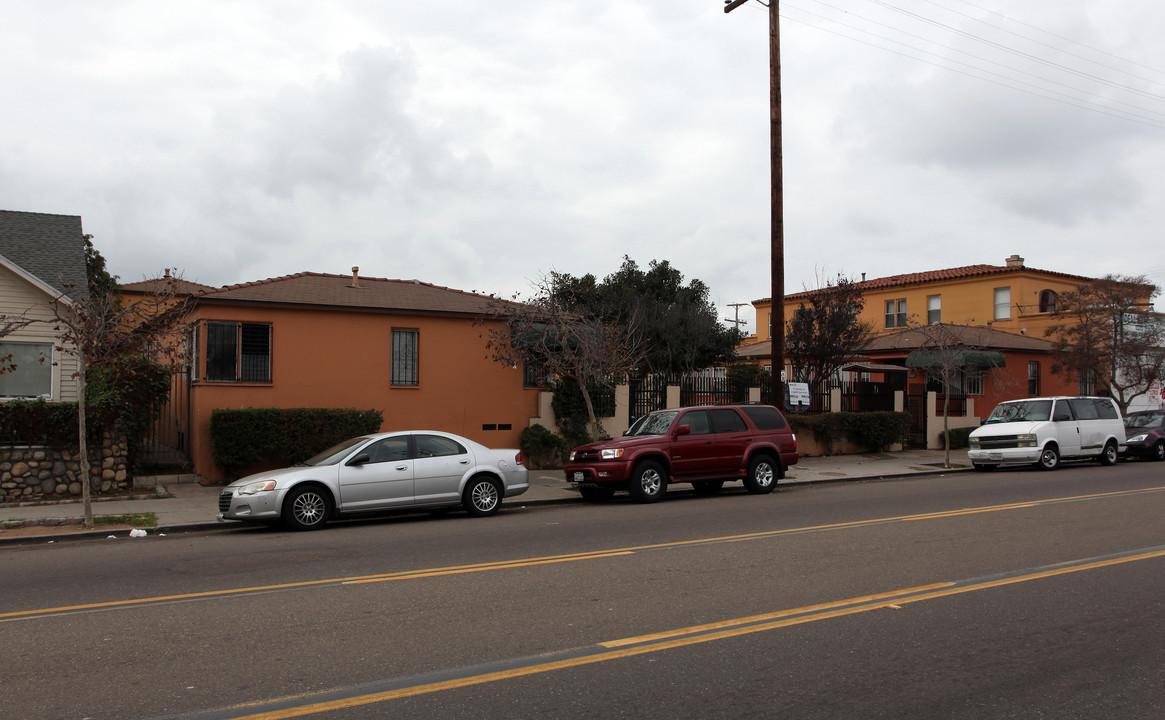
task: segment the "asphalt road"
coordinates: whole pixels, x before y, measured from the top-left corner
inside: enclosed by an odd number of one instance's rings
[[[494,518],[422,514],[337,524],[314,534],[248,529],[117,541],[93,540],[0,548],[1,715],[7,718],[596,718],[1157,718],[1165,716],[1165,465],[1125,462],[1115,468],[1080,464],[1049,473],[1019,471],[782,488],[772,495],[670,496],[664,503],[510,507]]]

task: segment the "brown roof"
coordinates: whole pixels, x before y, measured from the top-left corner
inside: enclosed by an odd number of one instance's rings
[[[123,284],[119,288],[124,292],[158,293],[167,290],[171,291],[176,295],[191,295],[208,290],[214,290],[213,286],[209,286],[194,282],[167,276],[168,277]]]
[[[1044,339],[1000,331],[986,326],[969,326],[949,324],[941,324],[943,328],[950,332],[962,345],[998,350],[1008,350],[1038,352],[1050,352],[1054,345],[1052,341]],[[911,328],[873,338],[862,350],[869,353],[883,353],[897,350],[906,351],[917,349],[927,344],[929,339],[923,330],[912,328]]]
[[[743,359],[758,358],[767,358],[772,356],[772,344],[771,339],[737,347],[736,352],[736,356]]]
[[[856,287],[864,291],[917,285],[986,276],[1019,273],[1032,273],[1040,275],[1052,276],[1076,282],[1090,282],[1093,278],[1032,268],[1021,265],[1007,266],[999,266],[983,264],[914,273],[910,273],[862,281],[854,283]],[[808,297],[813,291],[806,291],[799,293],[786,295],[784,300],[797,300]],[[754,301],[754,303],[771,303],[772,297]]]
[[[496,298],[438,286],[418,281],[360,277],[357,285],[353,286],[353,276],[304,272],[296,274],[202,291],[195,296],[197,301],[219,301],[288,304],[322,307],[453,313],[479,315],[487,312],[498,302]]]

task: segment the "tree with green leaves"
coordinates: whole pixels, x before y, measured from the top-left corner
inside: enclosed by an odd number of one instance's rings
[[[838,277],[837,281],[829,281],[822,287],[811,292],[799,305],[786,325],[785,338],[785,355],[793,365],[793,380],[809,384],[811,393],[822,392],[828,382],[842,367],[861,356],[868,342],[875,337],[876,332],[872,325],[859,319],[865,303],[860,289],[854,281],[844,277]]]
[[[1133,400],[1147,393],[1153,382],[1165,379],[1165,325],[1160,314],[1153,312],[1152,301],[1162,290],[1143,276],[1108,275],[1095,281],[1078,285],[1075,290],[1059,294],[1055,310],[1060,320],[1046,328],[1045,335],[1054,341],[1052,372],[1074,377],[1095,380],[1097,391],[1111,396],[1125,413]]]
[[[707,285],[695,278],[684,284],[684,275],[667,261],[651,261],[646,271],[628,256],[624,256],[622,266],[600,282],[591,274],[577,277],[561,273],[550,273],[548,290],[555,303],[562,307],[635,332],[643,343],[642,369],[649,372],[682,373],[701,368],[728,364],[735,357],[735,348],[742,336],[738,329],[727,327],[720,322]]]

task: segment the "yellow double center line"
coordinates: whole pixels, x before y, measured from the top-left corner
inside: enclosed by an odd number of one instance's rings
[[[587,648],[510,663],[506,668],[429,682],[423,680],[370,692],[366,686],[360,690],[294,697],[235,706],[188,717],[209,720],[283,720],[524,677],[619,659],[885,608],[899,608],[904,604],[997,587],[1142,560],[1165,557],[1165,546],[1135,552],[1067,563],[1000,576],[960,582],[945,582],[679,629],[658,633],[603,642]]]
[[[0,622],[6,622],[87,612],[104,611],[196,600],[226,598],[253,594],[300,589],[420,579],[614,557],[631,555],[642,552],[710,544],[764,539],[788,535],[830,531],[878,525],[928,520],[1021,509],[1047,505],[1112,498],[1165,491],[1165,486],[1135,490],[1111,492],[911,515],[890,517],[726,536],[560,555],[358,576],[180,594],[1,613]]]

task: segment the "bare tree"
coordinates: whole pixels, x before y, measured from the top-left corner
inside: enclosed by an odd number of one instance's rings
[[[181,328],[189,308],[189,297],[178,292],[180,277],[167,275],[150,281],[150,290],[132,302],[127,302],[112,290],[113,285],[90,282],[90,295],[72,299],[63,293],[52,301],[58,351],[77,358],[79,448],[82,482],[82,493],[86,527],[93,527],[91,499],[91,470],[87,445],[86,404],[87,377],[89,372],[133,355],[150,356],[157,362],[176,352],[182,341]]]
[[[1075,290],[1061,294],[1057,299],[1056,311],[1061,319],[1047,328],[1045,335],[1054,340],[1052,373],[1064,373],[1069,377],[1094,378],[1099,390],[1105,391],[1117,401],[1123,414],[1132,401],[1148,392],[1151,383],[1165,378],[1165,325],[1158,314],[1152,312],[1152,299],[1160,293],[1160,288],[1141,276],[1108,275],[1091,283],[1078,285]]]
[[[785,335],[785,355],[794,365],[794,379],[809,384],[812,393],[820,393],[824,384],[841,368],[863,354],[865,347],[877,334],[870,324],[859,319],[864,306],[862,292],[855,282],[840,276],[836,282],[827,282],[825,286],[810,292],[806,300],[802,301],[787,324]]]
[[[0,314],[0,339],[41,321],[37,319],[29,317],[28,310],[18,315]],[[12,353],[0,356],[0,375],[16,370]]]
[[[916,348],[907,358],[907,365],[925,369],[928,379],[938,384],[942,391],[942,406],[944,449],[944,467],[951,468],[950,453],[950,395],[965,392],[965,379],[970,372],[981,372],[983,368],[1002,368],[1005,362],[1000,354],[991,350],[984,340],[985,328],[975,326],[935,323],[924,325],[915,323],[903,337],[910,337],[910,342],[917,343]]]
[[[588,429],[594,437],[602,437],[603,431],[595,413],[590,388],[598,383],[627,373],[636,368],[643,359],[643,346],[635,327],[608,321],[566,308],[556,297],[549,279],[543,278],[535,287],[535,296],[529,300],[495,301],[488,316],[482,319],[487,351],[494,361],[511,367],[533,362],[551,376],[576,382],[583,396],[588,416]]]

